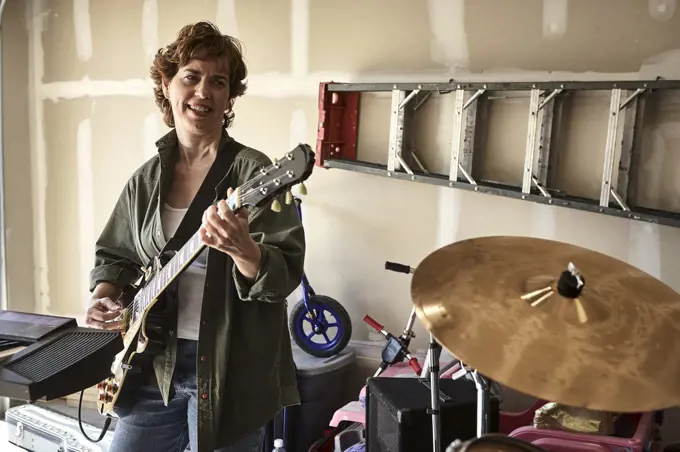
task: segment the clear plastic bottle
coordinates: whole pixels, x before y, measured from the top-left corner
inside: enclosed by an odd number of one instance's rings
[[[273,444],[274,446],[273,452],[285,452],[283,440],[279,438],[275,439]]]

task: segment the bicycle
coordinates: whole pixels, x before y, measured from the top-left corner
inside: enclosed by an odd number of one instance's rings
[[[377,377],[389,367],[406,359],[413,370],[419,375],[422,373],[422,369],[417,359],[413,357],[408,349],[411,339],[415,337],[413,330],[416,314],[415,308],[412,308],[404,330],[401,335],[397,337],[386,331],[383,326],[367,314],[363,320],[386,338],[387,342],[384,347],[381,355],[382,361],[379,367],[373,376]],[[407,265],[386,261],[385,264],[385,269],[391,271],[408,274],[413,273],[415,269]]]
[[[306,273],[303,273],[301,281],[302,299],[296,303],[291,312],[289,320],[289,330],[296,345],[310,355],[317,357],[329,357],[339,354],[348,344],[352,334],[352,324],[350,316],[343,306],[337,300],[325,295],[320,295],[315,292],[308,279]],[[293,197],[300,220],[302,219],[301,198]],[[328,333],[333,329],[336,334],[331,338]],[[314,341],[316,337],[321,337],[321,342]],[[308,332],[306,326],[310,327]]]

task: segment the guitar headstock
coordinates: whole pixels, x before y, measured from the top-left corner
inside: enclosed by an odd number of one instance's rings
[[[307,194],[303,183],[311,175],[315,161],[315,155],[309,145],[301,143],[283,156],[280,160],[274,159],[273,163],[260,169],[259,173],[250,180],[235,190],[229,198],[229,203],[235,211],[239,207],[249,206],[258,207],[273,199],[272,209],[278,211],[280,206],[274,198],[280,194],[286,192],[286,202],[290,203],[292,199],[291,188],[295,185],[300,184],[300,194]]]

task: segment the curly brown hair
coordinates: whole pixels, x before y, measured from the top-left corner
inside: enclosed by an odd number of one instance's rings
[[[206,21],[202,21],[184,26],[179,32],[175,41],[165,47],[158,50],[150,69],[150,75],[155,85],[153,90],[156,104],[162,112],[165,124],[169,127],[174,127],[174,120],[171,107],[163,92],[163,80],[169,82],[176,74],[180,67],[184,66],[194,59],[226,58],[229,70],[229,92],[230,97],[227,109],[224,114],[224,128],[228,128],[232,123],[235,115],[232,109],[235,99],[246,92],[246,84],[247,68],[243,58],[242,43],[234,37],[223,35],[215,25]]]

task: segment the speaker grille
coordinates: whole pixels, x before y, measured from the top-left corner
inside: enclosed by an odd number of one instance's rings
[[[116,332],[97,331],[74,331],[64,333],[48,346],[37,348],[34,352],[18,358],[4,366],[12,371],[34,382],[41,382],[72,366],[76,363],[103,348],[112,341],[119,339],[120,333]]]

